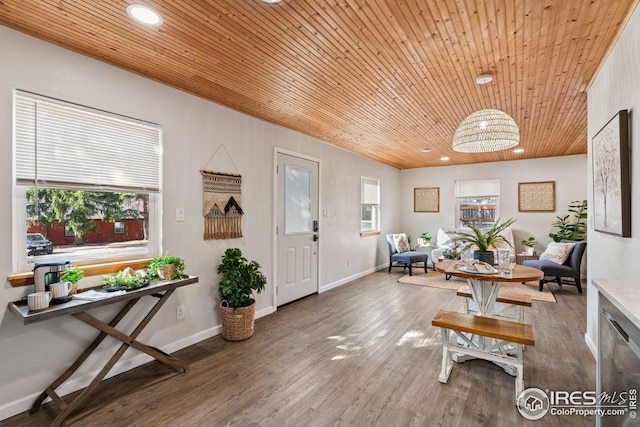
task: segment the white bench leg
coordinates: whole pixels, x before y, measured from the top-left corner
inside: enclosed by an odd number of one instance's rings
[[[442,383],[447,383],[450,373],[452,369],[452,363],[451,358],[449,352],[450,329],[441,328],[441,332],[443,344],[443,356],[442,361],[441,372],[438,380]]]

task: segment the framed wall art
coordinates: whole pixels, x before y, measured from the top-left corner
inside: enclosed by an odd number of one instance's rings
[[[424,188],[414,188],[414,212],[439,212],[439,187],[426,187]]]
[[[518,183],[518,208],[519,212],[553,212],[556,210],[555,205],[555,181],[545,181],[543,182],[528,182]]]
[[[592,162],[594,229],[600,232],[626,237],[631,237],[631,206],[630,173],[629,133],[628,110],[621,110],[593,137],[591,150],[592,156]]]

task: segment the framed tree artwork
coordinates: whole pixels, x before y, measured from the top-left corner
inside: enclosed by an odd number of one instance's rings
[[[630,173],[628,110],[621,110],[593,137],[592,142],[593,209],[594,213],[594,227],[595,231],[626,237],[631,237],[631,208]]]

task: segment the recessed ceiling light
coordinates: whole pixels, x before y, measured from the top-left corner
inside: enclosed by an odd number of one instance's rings
[[[476,83],[479,85],[483,85],[489,83],[493,80],[493,78],[491,74],[485,74],[478,76],[476,79]]]
[[[514,149],[513,152],[516,153],[521,153],[525,151],[523,148],[516,148],[518,149]]]
[[[424,153],[428,153],[433,151],[433,149],[431,148],[422,148],[420,151]]]
[[[262,0],[263,2],[273,4],[280,2],[282,0]]]
[[[130,17],[135,20],[145,25],[154,26],[158,26],[162,24],[163,20],[162,16],[157,12],[151,8],[147,6],[139,4],[132,4],[127,7],[127,12]]]
[[[442,161],[446,161],[450,160],[450,157],[448,157],[444,156],[446,157],[441,157],[440,160]]]

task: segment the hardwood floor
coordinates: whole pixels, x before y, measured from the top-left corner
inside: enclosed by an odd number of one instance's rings
[[[429,426],[588,426],[594,425],[594,418],[546,415],[541,421],[528,421],[521,416],[513,402],[514,378],[490,362],[475,360],[455,365],[447,384],[438,383],[442,351],[440,330],[431,326],[431,319],[439,309],[462,310],[462,300],[454,291],[397,283],[402,273],[373,273],[349,284],[279,309],[277,313],[257,320],[255,335],[247,341],[230,343],[217,336],[182,350],[176,353],[190,364],[191,372],[181,376],[154,362],[103,382],[94,398],[67,419],[66,425],[81,426],[107,425],[164,426]],[[526,311],[526,321],[534,326],[535,346],[526,348],[524,359],[524,386],[555,390],[595,390],[595,362],[584,341],[586,325],[586,295],[577,293],[575,287],[558,288],[551,284],[557,304],[534,301],[532,308]],[[1,422],[0,426],[48,426],[54,413],[51,407],[32,415],[25,413]]]

